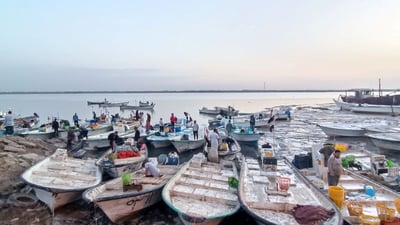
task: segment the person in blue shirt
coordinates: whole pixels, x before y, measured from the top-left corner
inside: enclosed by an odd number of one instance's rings
[[[79,129],[79,118],[76,112],[73,116],[73,119],[75,127],[78,127]]]

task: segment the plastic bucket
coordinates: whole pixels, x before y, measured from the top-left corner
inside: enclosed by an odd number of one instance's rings
[[[329,186],[328,193],[329,196],[332,201],[336,204],[339,209],[341,209],[344,201],[344,189],[342,187],[336,186]]]

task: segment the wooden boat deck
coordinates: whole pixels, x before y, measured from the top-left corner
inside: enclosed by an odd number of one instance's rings
[[[242,167],[240,185],[240,198],[243,205],[257,217],[259,221],[278,224],[298,224],[292,215],[291,210],[298,205],[315,205],[322,206],[328,210],[334,208],[333,204],[319,192],[310,188],[310,185],[299,178],[293,170],[283,161],[279,160],[275,171],[271,170],[265,171],[261,166],[257,159],[246,158]],[[290,185],[287,191],[280,190],[278,187],[278,181],[279,177],[290,178]],[[341,224],[339,214],[324,222],[324,224]]]
[[[95,160],[91,159],[84,160],[80,159],[71,158],[67,156],[66,150],[62,149],[58,149],[56,153],[40,162],[29,169],[22,175],[25,180],[33,185],[49,188],[70,189],[83,189],[100,183],[101,179],[101,174],[99,168],[95,164]]]
[[[238,211],[240,205],[238,200],[237,189],[229,187],[228,181],[230,177],[237,177],[237,172],[235,167],[231,164],[233,168],[225,168],[220,164],[207,162],[202,164],[201,167],[192,166],[189,162],[164,189],[164,197],[168,199],[170,204],[181,213],[192,216],[205,218],[226,216]]]
[[[139,191],[137,190],[133,190],[123,191],[122,181],[121,177],[113,179],[98,187],[95,188],[98,190],[92,190],[92,192],[88,194],[87,198],[88,198],[94,201],[112,198],[118,198],[118,196],[123,196],[150,191],[156,188],[160,188],[168,182],[170,178],[174,176],[181,166],[169,165],[156,165],[160,170],[160,174],[163,176],[157,177],[146,177],[143,169],[133,172],[131,178],[134,183],[138,184],[142,184],[143,189]]]

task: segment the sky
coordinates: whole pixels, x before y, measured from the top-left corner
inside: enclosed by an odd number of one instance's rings
[[[134,1],[103,1],[47,0],[35,1],[5,0],[0,3],[0,72],[2,83],[0,91],[106,91],[193,90],[230,90],[234,89],[287,90],[370,88],[378,88],[378,80],[381,79],[382,88],[400,89],[400,0],[375,1],[369,0],[304,1],[292,0],[271,1],[267,0],[241,1],[234,0]]]

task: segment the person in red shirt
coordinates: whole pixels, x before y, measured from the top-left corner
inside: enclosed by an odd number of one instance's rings
[[[170,121],[173,133],[175,130],[175,124],[177,121],[177,119],[174,114],[175,113],[171,113]]]

